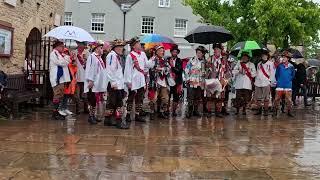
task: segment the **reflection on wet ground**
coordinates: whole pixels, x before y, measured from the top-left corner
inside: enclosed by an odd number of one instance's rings
[[[87,125],[86,115],[70,118],[64,122],[50,120],[50,110],[41,110],[24,115],[20,119],[9,121],[0,121],[0,179],[20,179],[24,180],[35,179],[43,180],[50,179],[88,179],[92,180],[119,179],[123,180],[148,179],[157,179],[161,180],[172,179],[221,179],[226,180],[237,179],[262,179],[320,179],[320,121],[319,106],[306,109],[298,108],[295,119],[290,119],[281,114],[278,118],[268,117],[257,117],[250,114],[246,117],[231,115],[225,119],[209,118],[187,119],[179,117],[167,120],[156,120],[143,124],[133,122],[130,130],[120,130],[109,127],[105,127],[101,124],[94,126]]]

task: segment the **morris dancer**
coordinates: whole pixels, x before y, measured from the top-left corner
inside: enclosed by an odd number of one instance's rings
[[[101,56],[103,52],[103,43],[98,41],[93,43],[91,45],[93,52],[89,57],[86,64],[85,76],[84,89],[85,87],[84,92],[88,94],[87,95],[89,106],[89,117],[88,122],[91,124],[98,124],[96,123],[101,121],[96,118],[95,112],[96,114],[96,107],[99,102],[100,104],[103,99],[103,93],[105,93],[107,88],[108,81],[109,81],[106,74],[106,65],[104,61],[102,60]]]
[[[155,111],[156,104],[159,97],[160,103],[160,108],[159,117],[162,118],[167,119],[169,114],[168,110],[169,92],[170,86],[175,86],[175,82],[172,78],[170,72],[171,68],[169,63],[168,61],[164,59],[164,47],[158,45],[154,47],[155,52],[155,56],[154,56],[148,61],[153,63],[151,68],[149,72],[150,76],[150,80],[148,90],[148,97],[150,101],[150,108],[151,110],[150,119],[154,119]]]
[[[257,102],[258,112],[254,114],[257,115],[261,115],[263,110],[263,115],[268,117],[268,113],[270,98],[270,94],[272,77],[274,76],[274,64],[270,61],[269,60],[270,56],[268,52],[264,52],[262,55],[262,61],[258,63],[257,68],[257,75],[255,79],[255,99]],[[263,103],[263,109],[262,108],[262,101]]]
[[[242,107],[243,115],[246,115],[246,108],[252,97],[252,87],[254,80],[255,75],[256,77],[256,70],[255,65],[251,62],[249,61],[252,56],[250,51],[243,50],[241,51],[240,52],[240,62],[237,63],[233,70],[233,74],[235,75],[235,81],[236,97],[236,101],[235,105],[237,112],[236,110],[236,115],[240,113],[239,112],[240,107]]]
[[[171,55],[171,57],[169,57],[168,61],[171,68],[171,75],[174,79],[175,80],[175,84],[174,86],[170,86],[169,103],[170,103],[170,98],[172,94],[173,97],[172,112],[172,116],[177,116],[177,110],[180,98],[181,93],[182,95],[183,83],[183,78],[182,76],[183,72],[182,61],[178,56],[180,52],[180,51],[178,48],[178,46],[175,46],[170,49]]]
[[[127,56],[126,61],[124,75],[125,84],[127,85],[129,93],[128,92],[127,107],[127,112],[126,119],[127,123],[132,121],[131,116],[131,112],[133,107],[133,103],[135,100],[135,121],[142,122],[146,122],[145,120],[140,114],[142,110],[142,107],[146,85],[146,78],[145,80],[146,73],[145,69],[146,69],[147,58],[145,53],[143,51],[142,53],[142,48],[140,42],[139,37],[133,37],[128,43],[130,44],[131,50],[130,54]]]
[[[196,50],[196,56],[191,59],[189,61],[185,70],[187,78],[188,87],[187,91],[188,109],[186,117],[189,118],[193,116],[200,116],[200,114],[198,110],[199,100],[200,102],[203,97],[204,80],[205,70],[205,54],[208,52],[206,48],[202,46],[199,46]]]
[[[222,49],[222,45],[220,44],[215,44],[213,47],[214,51],[214,55],[209,58],[206,62],[206,78],[209,79],[218,79],[223,88],[221,89],[224,89],[228,82],[227,82],[225,78],[225,74],[227,70],[227,62],[222,60],[222,53],[221,55]],[[204,109],[208,111],[208,113],[212,113],[210,111],[210,105],[208,109],[208,104],[205,103],[210,100],[214,102],[215,106],[215,113],[216,117],[223,118],[222,111],[223,104],[224,100],[224,93],[219,93],[216,98],[215,95],[211,94],[208,92],[205,93],[206,99],[204,105]],[[209,105],[211,104],[210,102]]]
[[[112,50],[106,58],[107,69],[107,75],[110,80],[107,88],[108,92],[107,103],[106,114],[105,118],[104,125],[111,126],[115,126],[120,129],[129,129],[130,124],[122,120],[123,108],[122,110],[124,95],[125,95],[124,88],[125,88],[123,71],[121,57],[123,54],[123,50],[126,43],[121,40],[117,39],[112,42]]]
[[[68,114],[64,111],[63,107],[64,89],[65,83],[71,82],[70,81],[70,76],[68,68],[68,64],[70,63],[70,56],[64,54],[64,47],[65,47],[63,42],[57,40],[53,45],[53,50],[50,55],[49,74],[50,72],[50,82],[53,89],[53,102],[54,108],[52,116],[55,120],[64,120],[65,118]]]
[[[76,107],[76,113],[79,114],[80,112],[80,99],[84,100],[83,101],[84,111],[84,113],[88,113],[88,105],[87,101],[84,97],[84,88],[85,76],[86,62],[90,53],[89,52],[86,48],[86,44],[83,42],[78,42],[77,40],[77,49],[73,52],[76,54],[75,59],[75,60],[77,67],[77,86],[75,95]]]

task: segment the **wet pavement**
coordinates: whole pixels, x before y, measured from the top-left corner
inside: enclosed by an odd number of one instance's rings
[[[296,117],[291,119],[282,114],[278,118],[268,117],[258,117],[249,112],[247,117],[231,115],[224,119],[209,117],[187,119],[179,117],[167,120],[155,120],[145,124],[133,122],[130,130],[120,130],[110,127],[105,127],[101,124],[94,126],[87,125],[86,115],[70,118],[64,122],[50,120],[50,111],[43,109],[23,115],[20,119],[8,121],[0,121],[0,179],[28,180],[35,179],[43,180],[50,179],[66,180],[73,179],[105,180],[110,179],[122,180],[151,179],[163,180],[170,179],[208,179],[235,180],[294,179],[320,179],[320,106],[304,109],[299,107],[296,111]]]

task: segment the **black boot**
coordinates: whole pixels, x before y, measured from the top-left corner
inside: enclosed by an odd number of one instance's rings
[[[246,106],[244,106],[242,112],[243,110],[242,115],[246,115]]]
[[[278,110],[279,109],[275,108],[274,107],[273,116],[277,116],[278,114]]]
[[[189,104],[187,109],[186,116],[187,118],[191,118],[193,113],[193,106]]]
[[[158,117],[164,119],[168,119],[168,117],[166,113],[164,112],[159,112]]]
[[[223,118],[225,117],[221,114],[223,113],[217,112],[216,111],[215,116],[219,118]]]
[[[226,107],[222,107],[222,114],[226,116],[230,115],[230,113],[228,113]]]
[[[201,115],[198,110],[198,105],[193,105],[193,116],[200,117]]]
[[[83,105],[84,105],[84,114],[89,114],[89,112],[88,105],[85,101]]]
[[[141,122],[145,123],[146,121],[143,117],[138,114],[136,114],[135,117],[135,121],[140,122]]]
[[[129,129],[130,127],[130,123],[126,122],[127,121],[122,121],[122,119],[117,119],[116,122],[116,127],[119,129]]]
[[[65,116],[60,115],[59,112],[53,112],[52,116],[53,120],[65,120]]]
[[[263,116],[268,116],[269,114],[269,110],[265,108],[263,112]]]
[[[294,115],[290,112],[292,111],[288,111],[287,114],[289,117],[294,117]]]
[[[150,114],[150,120],[155,120],[155,118],[156,114],[153,112],[151,113]]]
[[[89,116],[88,120],[89,124],[93,125],[97,124],[96,118],[93,116]]]
[[[75,106],[76,111],[76,115],[79,115],[80,113],[80,103],[78,103],[80,102],[76,103],[76,108]]]
[[[262,108],[257,109],[259,110],[253,115],[261,115],[262,113]]]
[[[104,124],[104,126],[116,126],[117,124],[113,117],[109,116],[110,117],[105,117]]]
[[[235,115],[238,115],[240,110],[238,109],[240,108],[236,108],[236,112]]]
[[[132,121],[131,118],[131,114],[129,113],[127,113],[126,118],[125,117],[126,122],[130,123]]]

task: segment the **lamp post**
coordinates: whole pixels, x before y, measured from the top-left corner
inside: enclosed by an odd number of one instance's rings
[[[126,24],[126,15],[129,10],[130,12],[131,6],[132,5],[126,4],[121,4],[121,8],[120,8],[123,13],[123,19],[124,17],[123,21],[124,25],[123,23],[123,40],[125,40],[125,36]]]

